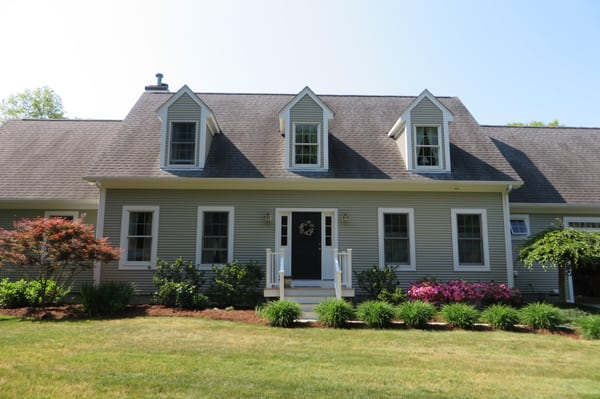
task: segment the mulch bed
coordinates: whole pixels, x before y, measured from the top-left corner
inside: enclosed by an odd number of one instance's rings
[[[260,318],[254,310],[230,310],[215,308],[200,310],[189,310],[167,307],[160,305],[129,305],[125,311],[113,317],[103,317],[103,319],[112,318],[130,318],[143,316],[156,317],[194,317],[238,322],[265,326],[269,323]],[[43,308],[0,308],[0,315],[4,315],[42,320],[81,320],[90,318],[83,310],[81,305],[63,305]],[[524,333],[550,334],[563,336],[575,339],[581,338],[576,331],[565,327],[554,330],[533,330],[524,326],[516,326],[513,332]],[[427,330],[448,331],[459,330],[444,323],[430,323]],[[298,327],[310,327],[325,328],[321,322],[315,321],[298,323]],[[367,328],[363,322],[352,322],[348,324],[348,328],[357,329]],[[493,331],[489,326],[477,324],[473,330],[478,331]],[[403,323],[395,323],[389,328],[396,329],[408,329]]]

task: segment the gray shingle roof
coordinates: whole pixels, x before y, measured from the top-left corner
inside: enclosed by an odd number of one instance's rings
[[[116,121],[28,120],[12,120],[0,126],[0,200],[92,200],[98,198],[98,189],[90,185],[82,179],[85,172],[95,161],[100,152],[107,146],[120,122]]]
[[[289,172],[284,167],[284,139],[279,131],[278,112],[295,96],[273,94],[197,94],[213,110],[223,133],[214,137],[204,170],[175,172],[160,170],[160,147],[161,123],[155,111],[173,94],[149,92],[143,94],[124,121],[113,141],[88,173],[89,177],[169,177],[173,176],[239,178],[323,179],[328,178],[405,180],[418,181],[447,180],[500,181],[519,180],[518,176],[460,101],[454,97],[437,98],[454,114],[454,121],[450,125],[452,173],[430,174],[408,172],[395,142],[387,133],[403,111],[416,97],[370,96],[319,96],[336,114],[330,125],[329,172]]]
[[[521,177],[526,184],[510,193],[510,202],[535,203],[550,203],[559,204],[564,203],[579,204],[600,203],[600,128],[569,128],[515,127],[483,126],[484,131],[491,136],[497,146]]]

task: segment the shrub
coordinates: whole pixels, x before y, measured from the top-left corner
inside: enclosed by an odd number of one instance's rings
[[[560,311],[561,318],[564,323],[577,323],[581,319],[587,317],[591,315],[590,313],[579,308],[574,307],[572,308],[561,308]]]
[[[265,304],[257,309],[257,314],[269,322],[271,326],[280,327],[292,327],[297,319],[301,317],[302,313],[300,305],[298,303],[287,300],[278,300],[276,301],[272,301]]]
[[[56,281],[48,279],[43,279],[39,280],[33,280],[28,282],[28,287],[27,294],[29,305],[35,307],[42,307],[48,305],[55,305],[71,291],[71,287],[66,287],[57,283]]]
[[[352,307],[349,303],[342,299],[330,298],[317,305],[314,309],[318,316],[318,317],[327,327],[340,328],[345,326],[348,320],[351,320],[354,316],[354,312]]]
[[[132,283],[124,282],[105,282],[95,286],[89,282],[81,286],[81,301],[85,312],[92,316],[99,315],[113,315],[123,311],[130,302],[135,292],[135,287]]]
[[[595,316],[590,316],[582,318],[578,320],[577,324],[581,329],[581,333],[584,338],[589,339],[600,339],[600,315],[593,315]]]
[[[562,321],[559,310],[553,306],[545,303],[536,302],[527,305],[520,310],[520,319],[522,323],[534,329],[556,329],[557,327]]]
[[[59,285],[53,280],[49,280],[37,281],[39,280],[28,281],[21,279],[13,282],[6,278],[0,281],[0,306],[5,307],[14,308],[27,306],[38,307],[38,306],[55,304],[70,292],[70,289]]]
[[[155,301],[166,306],[174,307],[174,306],[188,309],[201,308],[206,306],[208,300],[206,296],[200,292],[204,283],[203,272],[197,270],[194,264],[190,261],[185,261],[181,258],[177,258],[172,264],[160,258],[157,262],[156,268],[154,272],[153,281],[157,285],[157,290],[154,294]]]
[[[360,304],[357,309],[357,317],[366,323],[369,327],[376,328],[384,328],[390,325],[395,313],[394,309],[392,305],[383,301],[367,301]]]
[[[432,319],[436,312],[435,306],[428,302],[420,300],[416,300],[411,302],[405,302],[399,305],[396,313],[398,318],[402,320],[407,325],[414,328],[425,328],[428,322]]]
[[[262,278],[262,270],[257,264],[253,263],[242,265],[235,261],[219,266],[213,265],[214,279],[209,283],[208,294],[211,301],[220,306],[255,307],[262,297],[262,293],[259,287],[260,282]]]
[[[28,282],[22,279],[17,281],[11,281],[7,278],[0,280],[0,307],[15,308],[28,306],[29,304],[27,293],[29,287]]]
[[[440,283],[434,280],[427,279],[418,282],[412,283],[408,291],[408,294],[411,300],[421,300],[429,302],[439,306],[444,304],[456,302],[469,303],[478,307],[483,307],[497,303],[512,304],[520,301],[520,295],[518,290],[509,288],[506,284],[492,282],[471,282],[460,280],[454,280],[444,283]]]
[[[393,305],[397,305],[404,302],[408,299],[408,296],[404,293],[402,289],[398,287],[392,292],[391,292],[384,288],[377,297],[377,301],[383,301]]]
[[[493,328],[505,330],[509,330],[513,328],[515,324],[519,323],[519,314],[517,310],[507,305],[496,304],[488,307],[482,313],[482,320],[487,323]]]
[[[388,293],[388,295],[395,292],[398,287],[399,283],[396,273],[396,268],[392,266],[387,265],[382,268],[374,264],[370,269],[364,270],[357,273],[357,278],[359,287],[366,292],[371,299],[380,299],[379,297],[384,291]]]
[[[461,303],[455,303],[451,304],[447,304],[442,307],[441,311],[442,319],[453,326],[464,329],[470,329],[478,321],[479,313],[472,305]]]

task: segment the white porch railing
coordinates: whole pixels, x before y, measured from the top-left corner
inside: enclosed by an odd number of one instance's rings
[[[268,248],[266,250],[266,264],[267,268],[266,275],[266,288],[272,288],[279,287],[280,295],[280,299],[285,299],[285,249],[281,248],[279,252],[275,252]],[[279,258],[279,262],[277,262],[277,258]]]
[[[352,288],[352,249],[348,249],[344,252],[340,252],[337,248],[334,251],[334,283],[336,298],[342,298],[342,287],[347,288]]]

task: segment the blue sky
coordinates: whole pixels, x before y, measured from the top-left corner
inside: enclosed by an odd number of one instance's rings
[[[559,119],[562,124],[572,126],[600,126],[600,1],[565,1],[422,0],[418,1],[348,0],[292,1],[276,0],[163,1],[159,0],[52,1],[4,0],[0,3],[2,48],[0,100],[25,89],[48,85],[61,95],[68,117],[122,119],[148,84],[155,83],[155,72],[162,72],[172,91],[186,84],[198,92],[241,92],[298,93],[306,84],[319,94],[418,95],[425,87],[438,96],[458,96],[481,124],[505,124],[509,122]]]

